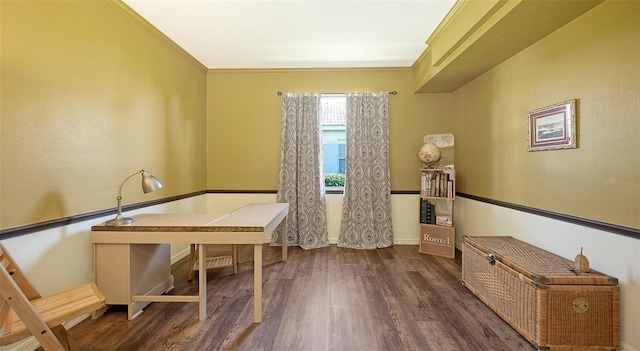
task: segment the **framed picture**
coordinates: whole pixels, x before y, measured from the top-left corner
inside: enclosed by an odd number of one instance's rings
[[[535,151],[559,149],[576,148],[576,100],[572,99],[567,101],[528,112],[528,151]]]

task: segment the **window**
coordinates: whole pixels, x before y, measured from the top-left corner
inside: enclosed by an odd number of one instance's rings
[[[342,94],[329,94],[321,96],[321,107],[320,114],[322,126],[323,159],[323,173],[325,181],[325,187],[328,189],[342,189],[344,186],[346,163],[346,97]]]

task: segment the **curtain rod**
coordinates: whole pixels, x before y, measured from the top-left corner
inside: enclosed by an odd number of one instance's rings
[[[322,95],[327,94],[325,95],[334,94],[344,94],[346,93],[330,92],[325,92],[323,93],[319,93]],[[395,91],[389,91],[388,94],[391,95],[396,95],[398,94],[397,91],[393,90]],[[278,91],[277,94],[278,96],[282,96],[283,92],[282,91]]]

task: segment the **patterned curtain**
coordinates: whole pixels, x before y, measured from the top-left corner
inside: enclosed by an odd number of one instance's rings
[[[281,142],[279,182],[277,202],[289,202],[289,211],[287,219],[287,244],[293,246],[299,246],[304,249],[311,249],[329,246],[326,213],[326,201],[324,195],[324,180],[322,176],[321,164],[322,158],[321,149],[321,122],[319,117],[320,105],[320,94],[308,93],[283,93],[282,98]],[[282,228],[278,228],[272,236],[271,246],[281,246]]]
[[[375,93],[366,92],[364,93],[346,93],[347,115],[346,140],[346,178],[341,227],[337,246],[360,249],[372,249],[393,246],[393,234],[391,216],[391,210],[389,164],[388,121],[388,92]]]

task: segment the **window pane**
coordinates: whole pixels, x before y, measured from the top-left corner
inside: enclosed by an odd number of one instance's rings
[[[342,188],[344,184],[346,145],[346,99],[344,95],[333,95],[327,96],[325,95],[321,97],[321,111],[323,150],[323,171],[325,179],[325,186],[330,187],[338,187]]]
[[[339,169],[339,173],[344,174],[345,174],[345,165],[346,159],[345,161],[346,153],[346,144],[339,144],[338,147],[338,151],[339,157],[338,155]]]

